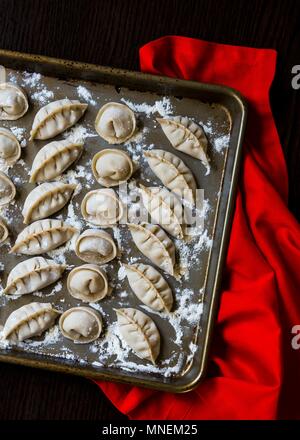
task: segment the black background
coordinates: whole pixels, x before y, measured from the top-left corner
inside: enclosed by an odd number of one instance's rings
[[[217,42],[278,49],[277,73],[271,92],[271,104],[288,166],[290,191],[289,207],[300,220],[300,92],[291,88],[292,66],[300,63],[300,0],[294,0],[92,0],[0,0],[0,48],[27,52],[136,70],[139,68],[138,48],[149,41],[167,34],[175,34],[205,39]],[[123,418],[93,383],[85,379],[23,368],[10,365],[0,364],[0,419],[83,419],[87,420]]]

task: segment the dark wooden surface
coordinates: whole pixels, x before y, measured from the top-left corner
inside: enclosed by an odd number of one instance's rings
[[[218,42],[243,45],[274,48],[278,50],[278,64],[276,77],[271,92],[271,103],[288,166],[290,186],[290,209],[300,220],[300,92],[291,88],[291,70],[293,65],[300,64],[300,0],[193,0],[44,0],[0,0],[0,48],[28,52],[137,70],[139,66],[138,57],[138,48],[150,40],[169,34],[174,34],[200,38]],[[0,419],[114,419],[123,417],[110,403],[92,382],[85,379],[1,364],[0,369]]]

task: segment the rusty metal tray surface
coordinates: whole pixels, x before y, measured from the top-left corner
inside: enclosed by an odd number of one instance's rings
[[[35,186],[28,183],[28,174],[35,154],[47,141],[29,141],[29,133],[34,116],[39,108],[51,101],[63,98],[78,99],[89,104],[86,114],[65,136],[81,137],[85,143],[85,151],[82,157],[62,179],[78,183],[78,189],[70,204],[53,216],[65,219],[84,230],[88,227],[80,215],[80,203],[86,191],[100,187],[91,174],[91,160],[94,154],[109,145],[94,131],[94,121],[99,108],[108,101],[125,102],[134,109],[138,118],[139,130],[135,138],[120,147],[129,153],[137,168],[130,185],[141,182],[148,186],[160,184],[143,159],[143,151],[156,147],[173,152],[183,159],[195,176],[198,187],[204,189],[204,198],[202,206],[203,228],[192,242],[183,244],[176,241],[178,263],[186,272],[179,280],[164,274],[173,291],[175,304],[170,315],[155,313],[140,303],[131,290],[122,270],[121,262],[149,262],[135,247],[126,226],[121,225],[110,231],[120,246],[120,257],[105,266],[113,291],[109,297],[93,305],[103,316],[104,330],[99,340],[89,345],[76,344],[62,337],[57,325],[42,336],[12,347],[2,344],[0,348],[0,360],[19,364],[82,375],[96,379],[111,380],[173,392],[182,392],[192,390],[204,375],[217,305],[217,298],[231,223],[246,116],[245,100],[235,90],[221,86],[180,80],[15,52],[0,51],[0,64],[5,66],[9,81],[15,82],[26,90],[30,104],[29,112],[18,121],[2,122],[0,126],[11,128],[19,138],[23,147],[21,160],[7,172],[17,187],[17,197],[14,203],[3,209],[0,215],[7,221],[11,239],[0,247],[1,275],[2,290],[9,272],[16,264],[27,257],[7,254],[17,235],[23,228],[21,212],[26,195]],[[162,336],[161,352],[155,367],[135,356],[118,335],[114,308],[133,306],[147,313],[155,322]],[[208,155],[211,161],[211,171],[208,175],[200,161],[174,150],[154,119],[161,115],[179,115],[188,116],[203,126],[209,141]],[[47,255],[67,264],[68,268],[62,280],[40,292],[11,299],[4,295],[0,296],[0,324],[3,325],[8,315],[22,305],[33,301],[50,302],[62,311],[81,303],[67,293],[66,279],[69,269],[84,263],[75,256],[71,243]]]

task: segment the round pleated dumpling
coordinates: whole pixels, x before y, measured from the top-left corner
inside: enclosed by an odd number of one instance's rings
[[[28,101],[25,92],[21,88],[14,84],[8,83],[0,83],[0,120],[16,120],[20,118],[27,112],[28,108]]]
[[[77,160],[81,156],[83,149],[83,143],[76,143],[69,140],[63,140],[59,141],[54,141],[42,147],[36,155],[32,165],[31,172],[30,182],[43,182],[51,180],[59,176]]]
[[[160,351],[160,334],[154,321],[147,315],[139,310],[131,308],[116,309],[119,330],[122,337],[125,341],[132,349],[139,358],[151,361],[154,365]]]
[[[63,272],[65,269],[65,265],[59,264],[52,260],[49,260],[42,257],[36,257],[22,261],[14,267],[8,275],[6,288],[4,290],[4,294],[23,295],[37,291],[57,281],[61,277]]]
[[[2,172],[0,170],[0,207],[9,203],[14,199],[16,194],[16,190],[15,186],[8,176],[7,176]]]
[[[123,207],[117,195],[113,189],[107,188],[102,188],[104,189],[93,190],[87,193],[84,198],[81,205],[81,211],[83,216],[86,221],[95,225],[105,227],[109,227],[115,225],[122,218],[123,214]]]
[[[42,220],[39,220],[26,227],[18,236],[15,243],[10,252],[27,255],[37,255],[48,252],[62,245],[70,239],[72,238],[73,234],[77,232],[77,229],[65,223],[61,220],[55,219],[46,219]]]
[[[26,304],[12,312],[8,317],[4,325],[2,335],[2,339],[7,340],[12,343],[17,343],[32,337],[41,335],[45,331],[53,325],[60,313],[59,311],[55,310],[50,303],[45,303],[31,302],[33,303]]]
[[[118,185],[128,180],[131,176],[133,172],[133,166],[132,162],[130,158],[124,151],[116,149],[106,149],[97,153],[94,157],[92,163],[92,170],[96,180],[102,185],[106,187],[110,187]]]
[[[19,143],[17,139],[11,131],[5,128],[0,128],[0,161],[9,166],[14,165],[20,157],[21,153],[21,148]]]
[[[24,223],[27,224],[33,221],[42,219],[50,216],[64,207],[70,199],[76,187],[76,184],[67,184],[59,182],[45,182],[33,189],[28,195],[24,203],[22,214],[24,218]]]
[[[82,260],[88,263],[100,264],[104,264],[110,261],[116,257],[117,253],[117,249],[113,239],[107,232],[97,229],[88,229],[81,234],[78,238],[75,245],[75,252],[78,257]]]
[[[109,289],[107,277],[105,271],[98,266],[94,264],[86,264],[75,268],[69,273],[67,281],[67,285],[69,293],[75,298],[87,303],[98,301],[102,299],[109,293]]]
[[[110,144],[118,144],[122,143],[126,141],[132,137],[135,131],[136,127],[136,119],[133,111],[128,107],[124,104],[112,102],[104,105],[99,111],[96,118],[95,124],[95,128],[99,135],[104,139]]]
[[[61,316],[59,322],[60,329],[64,337],[73,341],[76,343],[89,343],[99,338],[102,330],[102,320],[101,316],[97,311],[93,309],[88,307],[83,307],[81,306],[72,308],[64,312]]]
[[[41,140],[46,140],[54,137],[61,133],[75,124],[83,115],[87,109],[88,105],[76,100],[71,100],[67,98],[52,102],[41,108],[37,113],[34,119],[31,132],[30,133],[30,140],[36,139]]]

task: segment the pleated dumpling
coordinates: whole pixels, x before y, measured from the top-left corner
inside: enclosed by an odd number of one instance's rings
[[[144,153],[145,156],[151,169],[167,188],[190,203],[194,203],[195,199],[195,194],[197,186],[193,174],[180,158],[174,154],[164,150],[158,149],[156,150],[149,150]]]
[[[187,154],[200,160],[204,164],[207,169],[209,169],[209,164],[207,156],[207,151],[208,141],[203,129],[189,118],[180,116],[174,116],[176,117],[164,118],[156,118],[171,144],[175,149]]]
[[[79,258],[87,263],[104,264],[110,261],[116,257],[117,253],[117,249],[113,239],[112,239],[111,235],[104,231],[97,229],[87,229],[79,236],[76,242],[75,247],[75,252],[78,257]]]
[[[163,229],[156,225],[146,223],[144,224],[131,224],[128,225],[134,242],[139,250],[157,266],[171,275],[174,275],[175,255],[175,247],[173,242],[167,235]]]
[[[95,177],[98,182],[105,187],[109,187],[116,186],[128,180],[131,176],[133,172],[133,165],[131,160],[129,156],[123,151],[119,149],[106,149],[99,152],[93,157],[92,164],[92,170]]]
[[[124,104],[112,102],[104,105],[99,111],[96,118],[95,124],[95,128],[99,135],[104,139],[110,144],[119,144],[124,142],[133,136],[136,128],[136,119],[134,114],[132,110]]]
[[[30,182],[43,182],[52,180],[63,173],[68,168],[81,156],[83,149],[83,143],[76,143],[69,140],[63,140],[59,141],[54,141],[42,147],[36,155],[32,165],[31,172]]]
[[[89,307],[83,307],[81,306],[72,308],[64,312],[61,316],[59,322],[60,329],[64,337],[70,339],[76,343],[89,343],[95,340],[100,336],[102,329],[102,319],[100,314],[95,310]]]
[[[20,118],[27,112],[28,108],[28,101],[25,92],[21,88],[14,84],[10,83],[0,83],[0,120],[16,120]]]
[[[69,273],[67,281],[67,287],[70,294],[75,298],[87,303],[99,301],[109,294],[109,289],[107,277],[105,271],[97,265],[93,264],[86,264],[75,268]]]
[[[123,214],[123,208],[122,204],[114,190],[110,188],[101,188],[101,189],[89,191],[85,196],[81,204],[81,212],[85,220],[95,225],[104,227],[109,227],[114,225],[122,218]]]
[[[50,216],[63,208],[70,199],[76,187],[76,184],[67,184],[59,182],[45,182],[33,189],[28,195],[24,203],[22,212],[24,219],[24,223],[27,224],[36,220],[42,219]]]
[[[20,157],[21,153],[21,148],[19,143],[17,139],[11,131],[5,128],[0,127],[0,161],[5,163],[6,165],[11,166],[15,164]]]
[[[9,203],[14,199],[16,194],[16,190],[15,186],[9,177],[4,174],[4,173],[0,171],[0,207]]]
[[[4,290],[4,294],[22,295],[34,292],[47,286],[57,281],[61,277],[64,270],[65,270],[65,266],[61,264],[57,264],[55,261],[46,259],[42,257],[35,257],[21,262],[14,267],[8,275],[6,288]]]
[[[88,105],[77,100],[71,100],[67,98],[52,102],[41,108],[37,113],[34,119],[31,132],[30,133],[30,140],[36,139],[45,140],[52,138],[61,133],[72,126],[82,117],[88,106]]]
[[[16,343],[21,342],[26,339],[41,335],[45,331],[52,326],[57,318],[60,314],[60,312],[54,309],[50,303],[46,303],[32,302],[33,303],[26,304],[12,312],[7,319],[4,326],[2,334],[2,339],[7,340],[12,343]]]
[[[126,270],[126,274],[131,288],[140,301],[141,301],[155,311],[159,311],[170,312],[173,304],[173,297],[171,289],[166,281],[160,273],[153,267],[149,265],[138,263],[139,264],[128,265],[124,265]]]
[[[160,351],[160,334],[154,321],[147,315],[139,310],[131,308],[116,309],[119,330],[121,335],[125,341],[132,349],[139,358],[151,361],[154,365]]]
[[[155,222],[159,224],[173,237],[182,239],[184,235],[183,231],[184,219],[183,207],[175,195],[167,190],[166,188],[154,187],[147,187],[140,185],[140,190],[142,197],[143,204]]]
[[[77,229],[65,223],[61,220],[55,219],[46,219],[42,220],[39,220],[26,227],[18,236],[15,243],[10,252],[27,255],[37,255],[48,252],[62,245],[70,239],[77,230]]]

